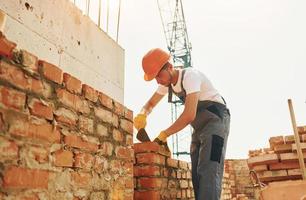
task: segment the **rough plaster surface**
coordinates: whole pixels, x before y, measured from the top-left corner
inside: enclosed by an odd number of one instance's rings
[[[95,25],[88,17],[83,15],[80,10],[76,7],[68,0],[51,0],[47,1],[35,0],[19,0],[17,1],[5,0],[0,2],[0,9],[7,15],[4,27],[4,33],[8,39],[18,44],[18,48],[22,49],[26,49],[40,58],[54,64],[79,79],[83,82],[105,93],[121,103],[123,103],[124,89],[124,50],[112,39]]]

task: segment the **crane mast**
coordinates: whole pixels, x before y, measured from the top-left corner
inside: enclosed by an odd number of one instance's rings
[[[189,41],[184,14],[182,2],[181,0],[157,0],[160,15],[167,44],[167,48],[171,55],[173,60],[174,67],[177,68],[177,67],[184,68],[192,67],[191,56],[191,44]],[[179,157],[179,155],[189,155],[189,142],[191,138],[191,128],[187,132],[185,129],[181,131],[179,135],[175,134],[172,138],[172,146],[173,154]],[[178,114],[182,112],[182,103],[176,96],[171,105],[171,118],[173,123],[177,118]],[[184,149],[183,143],[187,144],[188,147]]]

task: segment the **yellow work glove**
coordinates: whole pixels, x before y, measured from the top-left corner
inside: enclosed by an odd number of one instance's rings
[[[140,128],[145,128],[146,124],[146,117],[148,117],[144,114],[138,114],[134,119],[134,125],[137,130],[142,129]]]
[[[156,142],[156,139],[158,143],[158,140],[163,143],[167,142],[167,139],[168,135],[163,131],[161,131],[159,135],[157,135],[159,136],[154,139],[154,142]]]
[[[168,152],[169,151],[170,151],[168,146],[167,143],[167,139],[168,135],[163,131],[161,131],[159,135],[157,135],[159,136],[155,138],[153,142],[159,143],[157,144],[164,146]]]

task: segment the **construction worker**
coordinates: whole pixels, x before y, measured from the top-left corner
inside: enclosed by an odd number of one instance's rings
[[[142,59],[142,65],[144,72],[144,80],[149,81],[155,79],[159,85],[156,91],[144,106],[140,112],[134,119],[134,125],[137,130],[146,127],[146,119],[153,109],[168,92],[168,100],[171,101],[172,92],[181,99],[184,104],[184,110],[174,123],[167,128],[161,131],[154,141],[160,144],[165,144],[169,136],[178,132],[184,128],[190,123],[193,128],[192,139],[190,148],[190,152],[192,164],[192,179],[194,190],[196,200],[219,200],[221,195],[225,153],[230,124],[230,114],[225,102],[221,96],[204,74],[193,68],[180,69],[174,67],[169,61],[170,55],[161,49],[156,48],[149,51]]]

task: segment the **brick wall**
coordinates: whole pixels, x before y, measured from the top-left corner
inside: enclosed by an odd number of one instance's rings
[[[131,111],[109,97],[85,84],[53,65],[39,59],[25,50],[17,50],[15,44],[6,39],[0,31],[0,186],[0,199],[32,200],[41,199],[58,199],[69,200],[88,199],[92,200],[115,199],[133,199],[133,161],[134,157],[132,136],[133,128]]]
[[[134,170],[134,182],[135,187],[134,200],[143,200],[178,199],[194,199],[194,195],[192,187],[191,174],[191,164],[184,161],[181,161],[170,158],[170,153],[156,143],[150,142],[142,143],[134,144],[135,159]]]
[[[284,136],[280,136],[270,137],[269,142],[270,146],[266,148],[255,150],[249,150],[249,156],[248,163],[249,167],[257,172],[259,178],[262,182],[267,183],[278,181],[302,179],[298,158],[296,150],[296,146],[294,138],[294,135],[288,135]],[[306,126],[299,126],[298,129],[299,137],[301,143],[301,147],[303,152],[304,161],[306,161]]]
[[[256,199],[255,196],[255,190],[251,181],[249,174],[249,170],[246,159],[227,159],[229,160],[225,160],[225,165],[223,183],[222,200],[235,200],[233,199],[241,200]]]

